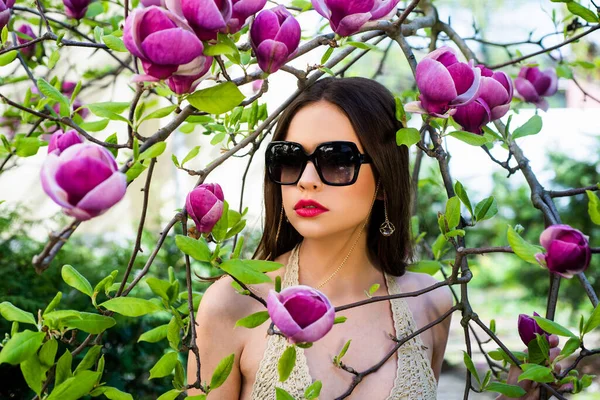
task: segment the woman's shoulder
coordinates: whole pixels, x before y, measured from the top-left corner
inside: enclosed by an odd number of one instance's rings
[[[452,293],[449,287],[445,285],[419,295],[422,304],[426,304],[428,309],[435,311],[436,318],[443,314],[451,308],[453,304],[453,298]],[[440,282],[435,278],[429,274],[407,271],[401,276],[395,278],[400,288],[402,293],[415,292],[425,289]]]

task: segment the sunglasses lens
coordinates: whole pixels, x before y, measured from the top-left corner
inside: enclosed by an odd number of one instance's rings
[[[303,164],[305,160],[305,156],[302,150],[298,145],[287,143],[279,143],[271,146],[267,152],[267,166],[270,179],[278,183],[285,184],[295,183],[300,176]]]
[[[333,143],[320,146],[317,155],[317,161],[321,170],[322,175],[327,184],[340,185],[349,184],[354,178],[356,170],[359,164],[358,151],[354,148],[347,144],[341,143]]]

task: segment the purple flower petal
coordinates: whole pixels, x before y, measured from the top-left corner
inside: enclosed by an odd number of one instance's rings
[[[551,243],[558,238],[563,232],[568,231],[574,231],[575,229],[568,225],[564,224],[554,224],[556,225],[551,225],[544,230],[541,234],[539,239],[540,243],[544,248],[548,249]]]
[[[288,48],[283,43],[272,40],[266,40],[261,43],[256,50],[259,67],[264,71],[268,73],[276,72],[287,60],[289,53]]]
[[[525,79],[521,78],[515,78],[515,87],[517,91],[522,97],[525,101],[530,102],[535,102],[539,100],[539,96],[532,83]]]
[[[479,99],[466,105],[456,108],[456,112],[453,116],[454,120],[466,131],[481,135],[483,134],[482,127],[486,125],[490,120],[490,110],[485,101]]]
[[[550,80],[550,84],[547,89],[543,92],[539,92],[541,96],[550,96],[554,95],[557,91],[558,87],[558,78],[554,69],[548,69],[544,71],[545,76],[549,78]]]
[[[317,320],[325,314],[327,310],[325,303],[317,296],[296,295],[285,299],[283,303],[284,306],[293,317],[296,323],[303,329]]]
[[[326,0],[326,3],[331,13],[330,21],[332,25],[338,27],[344,17],[354,14],[358,14],[369,13],[369,15],[375,4],[375,0]]]
[[[367,12],[365,13],[353,14],[346,16],[339,21],[334,27],[332,24],[332,29],[341,36],[349,36],[359,31],[362,26],[371,19],[371,14]]]
[[[221,29],[226,27],[227,23],[231,17],[232,9],[232,5],[231,0],[181,0],[181,9],[185,17],[196,33],[202,35],[211,32],[216,32]]]
[[[395,8],[399,2],[399,0],[376,0],[373,8],[371,11],[371,20],[375,20],[380,19],[387,16],[391,13],[395,11]]]
[[[451,76],[446,67],[440,63],[431,59],[425,58],[417,65],[416,74],[416,78],[417,84],[422,96],[426,98],[428,103],[448,103],[456,98],[457,94],[455,86]],[[423,105],[426,110],[427,106]]]
[[[77,208],[83,210],[92,216],[100,215],[117,203],[124,197],[127,187],[127,182],[126,175],[120,172],[114,172],[111,176],[86,194],[77,205]]]
[[[327,6],[326,1],[324,0],[312,0],[312,4],[314,9],[322,16],[327,19],[330,19],[331,15],[331,12]]]
[[[283,334],[289,337],[301,331],[300,326],[293,320],[288,311],[283,305],[280,300],[280,294],[270,289],[267,299],[267,309],[272,321]]]
[[[293,343],[310,342],[314,342],[320,339],[328,333],[331,329],[333,325],[335,318],[335,312],[333,307],[330,307],[324,315],[318,320],[312,324],[308,326],[298,333],[290,337],[290,341]]]
[[[288,54],[295,50],[298,46],[300,42],[301,36],[301,29],[300,25],[296,19],[291,16],[284,21],[274,39],[274,40],[282,43],[286,46],[288,50]]]
[[[142,60],[142,64],[143,68],[147,75],[154,77],[155,80],[158,81],[162,79],[166,79],[170,76],[177,71],[178,67],[177,65],[161,65],[155,64],[148,62]]]
[[[45,193],[55,202],[62,207],[68,208],[73,206],[68,201],[68,193],[58,185],[55,178],[56,173],[60,166],[60,161],[58,155],[54,154],[49,154],[43,164],[40,173],[42,187]]]
[[[257,46],[264,41],[270,39],[274,39],[279,31],[280,25],[277,15],[272,10],[264,10],[258,14],[253,23],[250,32],[251,40],[254,45]]]
[[[174,28],[151,33],[142,43],[142,48],[147,57],[152,63],[160,65],[179,65],[188,63],[202,54],[203,46],[199,39],[193,33],[178,28]],[[177,42],[177,46],[172,45]]]
[[[67,192],[68,196],[68,200],[71,205],[76,206],[83,197],[94,188],[107,179],[113,174],[113,171],[97,159],[86,157],[72,160],[62,163],[56,172],[56,181],[59,186]]]
[[[134,9],[128,17],[125,22],[123,33],[123,41],[126,47],[130,53],[139,58],[145,59],[145,56],[141,47],[141,40],[137,32],[143,19],[144,14],[142,9]]]

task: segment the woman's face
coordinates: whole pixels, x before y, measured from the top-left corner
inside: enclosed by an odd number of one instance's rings
[[[322,182],[312,162],[308,162],[297,185],[281,185],[284,209],[289,221],[304,238],[311,239],[323,238],[333,235],[348,235],[367,218],[375,192],[376,184],[371,164],[362,164],[356,182],[347,186],[329,186]],[[312,153],[319,144],[330,141],[350,141],[356,144],[361,154],[365,152],[350,121],[340,109],[331,103],[322,100],[304,107],[296,113],[291,122],[284,140],[300,143],[308,154]],[[317,215],[309,208],[298,208],[300,200],[313,200],[328,210]]]

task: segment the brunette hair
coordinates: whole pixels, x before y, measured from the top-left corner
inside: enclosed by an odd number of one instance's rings
[[[397,229],[390,237],[384,237],[378,229],[384,220],[384,205],[382,200],[375,200],[367,228],[367,244],[369,257],[376,267],[388,274],[399,276],[404,274],[406,266],[413,258],[413,253],[410,224],[411,214],[411,192],[408,147],[395,145],[395,133],[403,126],[396,118],[396,105],[394,97],[384,86],[373,80],[358,77],[346,78],[326,77],[307,87],[290,105],[281,115],[272,140],[283,140],[293,118],[299,110],[308,105],[323,100],[339,107],[349,119],[366,153],[370,155],[376,181],[380,179],[379,195],[385,188],[388,218]],[[294,248],[303,238],[289,222],[282,221],[279,237],[276,242],[276,235],[282,207],[282,198],[280,186],[270,181],[265,171],[264,186],[265,220],[263,236],[253,257],[263,259],[272,259]]]

